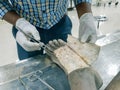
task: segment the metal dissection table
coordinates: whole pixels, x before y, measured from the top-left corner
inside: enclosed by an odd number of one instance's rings
[[[62,69],[51,61],[46,55],[40,56],[40,55],[28,59],[7,65],[3,66],[0,67],[0,90],[70,90],[70,88],[68,82],[67,77]],[[92,65],[99,73],[101,76],[103,80],[103,85],[100,90],[105,90],[105,89],[107,86],[118,73],[120,70],[120,33],[118,32],[119,33],[114,33],[108,36],[102,38],[97,41],[96,44],[100,45],[101,47],[100,53],[98,59]]]

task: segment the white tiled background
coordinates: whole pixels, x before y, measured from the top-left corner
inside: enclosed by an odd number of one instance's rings
[[[4,21],[0,20],[0,66],[14,62],[18,59],[17,54],[16,45],[15,40],[12,35],[12,31],[11,29],[12,27],[13,26],[8,23]],[[101,7],[92,6],[92,8],[94,16],[101,15],[106,15],[108,19],[109,20],[103,23],[101,21],[99,31],[101,31],[102,34],[106,34],[114,32],[118,30],[120,30],[120,9],[119,5],[118,7],[116,7],[113,5],[110,7],[106,6],[106,7],[101,6]],[[68,13],[72,21],[73,25],[73,32],[72,30],[73,35],[77,37],[78,35],[78,29],[79,23],[77,17],[76,10],[74,9],[73,11],[69,11]]]

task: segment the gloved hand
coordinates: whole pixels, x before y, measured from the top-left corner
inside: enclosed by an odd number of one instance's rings
[[[60,39],[56,40],[54,40],[49,42],[49,44],[47,44],[45,50],[47,54],[48,55],[49,55],[52,61],[57,64],[64,70],[66,74],[68,74],[73,71],[77,69],[82,68],[88,67],[88,65],[82,60],[83,59],[79,57],[81,56],[79,56],[73,51],[69,45],[70,44],[68,44]]]
[[[79,40],[82,42],[95,43],[97,39],[96,27],[95,26],[94,22],[94,18],[92,14],[93,13],[87,13],[83,14],[80,18],[80,22],[79,31]]]
[[[59,39],[57,40],[49,41],[49,42],[46,46],[45,50],[46,52],[49,56],[53,56],[54,51],[61,47],[66,45],[66,42],[62,41],[64,40]]]
[[[23,18],[21,18],[17,20],[16,23],[16,27],[18,30],[17,34],[16,35],[16,40],[21,46],[21,47],[27,51],[32,51],[41,50],[41,48],[43,45],[43,43],[42,42],[38,44],[39,43],[31,42],[30,39],[31,38],[29,38],[20,31],[19,32],[20,29],[25,33],[28,35],[30,35],[37,40],[40,40],[39,32],[37,31],[35,27],[28,22],[28,21]]]
[[[60,60],[58,60],[58,58],[56,56],[55,51],[60,48],[66,45],[66,42],[62,41],[64,40],[59,39],[57,40],[49,41],[49,42],[46,46],[45,50],[48,56],[50,56],[51,60],[58,65],[67,73],[66,67],[61,64]]]

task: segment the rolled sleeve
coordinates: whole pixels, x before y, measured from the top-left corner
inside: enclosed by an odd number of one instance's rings
[[[2,19],[5,14],[9,11],[13,9],[12,8],[10,4],[9,3],[9,2],[4,1],[0,1],[0,19]]]
[[[93,1],[91,0],[74,0],[75,5],[76,5],[83,2],[91,3]]]

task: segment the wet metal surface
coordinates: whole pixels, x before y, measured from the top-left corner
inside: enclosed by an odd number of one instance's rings
[[[120,71],[117,75],[107,87],[105,90],[120,90]]]
[[[65,79],[67,78],[63,71],[57,66],[51,62],[49,58],[45,56],[35,56],[37,57],[30,58],[20,62],[0,67],[0,90],[55,90],[70,90],[69,85],[65,83],[68,83],[69,82]],[[104,90],[107,86],[117,74],[120,70],[120,33],[115,33],[111,35],[98,40],[96,44],[100,45],[101,47],[100,53],[98,58],[97,61],[92,64],[93,67],[98,71],[101,76],[103,80],[103,85],[101,89],[99,90]]]
[[[103,85],[101,89],[99,90],[104,90],[107,86],[118,73],[120,70],[120,33],[118,32],[119,33],[115,33],[99,40],[98,40],[97,44],[101,46],[101,48],[99,56],[97,61],[93,63],[93,64],[92,66],[98,71],[101,76],[103,80]]]
[[[46,55],[44,56],[37,56],[33,58],[27,59],[24,61],[18,62],[20,63],[12,64],[2,67],[0,67],[0,90],[62,90],[70,90],[70,88],[68,82],[67,77],[63,71],[63,70],[59,68],[59,67],[51,62],[50,63],[49,57],[48,59]]]

